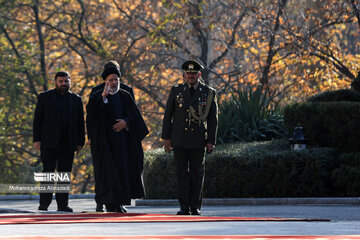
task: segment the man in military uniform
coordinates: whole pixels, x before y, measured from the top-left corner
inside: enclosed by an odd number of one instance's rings
[[[217,112],[216,93],[214,89],[207,86],[200,81],[201,73],[203,67],[200,63],[191,60],[183,63],[182,68],[184,71],[183,75],[184,83],[173,86],[167,100],[165,112],[163,120],[162,137],[164,144],[165,151],[169,153],[173,149],[176,166],[176,172],[179,189],[179,198],[180,210],[177,215],[201,215],[202,192],[205,168],[205,148],[207,153],[211,153],[215,145],[217,129]]]

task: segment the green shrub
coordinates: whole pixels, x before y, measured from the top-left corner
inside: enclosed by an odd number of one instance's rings
[[[233,93],[231,98],[222,102],[219,106],[218,137],[218,143],[220,144],[225,143],[259,141],[270,140],[276,138],[280,138],[284,136],[286,132],[283,126],[283,118],[281,114],[275,110],[275,108],[270,104],[271,98],[266,92],[262,92],[261,86],[253,90],[249,87],[246,89]]]
[[[346,89],[340,89],[342,90],[330,91],[326,91],[315,95],[310,97],[307,101],[310,102],[327,102],[346,101],[355,101],[360,102],[360,93],[354,90]]]
[[[289,131],[293,131],[294,128],[299,125],[303,127],[305,135],[309,140],[309,143],[314,146],[327,147],[335,148],[341,151],[348,152],[357,152],[360,148],[360,130],[359,126],[360,112],[360,102],[315,102],[313,103],[296,103],[285,107],[284,112],[284,123]]]
[[[145,156],[143,176],[146,194],[146,198],[177,198],[177,188],[175,168],[173,157],[173,155],[168,154],[164,153],[163,149],[157,149],[159,150],[145,152]]]
[[[298,152],[289,150],[289,146],[287,141],[274,141],[258,143],[244,144],[239,149],[239,144],[230,146],[233,150],[226,148],[216,154],[208,159],[205,181],[204,195],[208,197],[296,197],[321,196],[328,196],[331,192],[331,181],[330,172],[335,167],[336,152],[330,149],[312,149]]]
[[[328,196],[333,194],[331,179],[331,172],[336,168],[337,151],[327,148],[317,148],[300,151],[291,151],[287,140],[273,140],[275,141],[231,144],[224,144],[217,147],[215,151],[211,155],[207,155],[204,188],[204,197],[217,198],[227,197],[230,198],[253,197],[305,197]],[[150,153],[146,153],[146,157],[144,173],[144,181],[147,194],[147,198],[177,198],[177,193],[175,172],[175,168],[172,156],[161,151],[157,151]]]
[[[334,191],[337,196],[344,196],[355,197],[359,196],[360,192],[360,153],[345,153],[340,156],[339,162],[340,166],[332,172],[332,176],[334,184]]]

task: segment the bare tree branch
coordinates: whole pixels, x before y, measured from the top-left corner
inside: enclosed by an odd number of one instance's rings
[[[1,27],[2,31],[4,34],[6,38],[10,44],[12,48],[12,49],[22,65],[25,65],[24,61],[22,57],[16,47],[13,41],[7,32],[7,31],[3,25]],[[38,95],[38,93],[36,89],[35,85],[32,79],[32,75],[25,67],[23,71],[27,78],[27,79],[29,83],[30,88],[33,94]]]
[[[77,0],[81,6],[81,11],[80,20],[78,24],[78,29],[80,36],[80,40],[87,46],[95,53],[100,53],[99,49],[104,50],[100,44],[98,42],[98,47],[94,46],[89,42],[86,40],[83,34],[82,27],[82,23],[85,17],[86,9],[84,4],[82,0]]]
[[[233,45],[235,41],[235,37],[241,22],[243,19],[245,15],[245,12],[243,12],[239,17],[237,21],[235,23],[233,27],[232,34],[232,35],[229,41],[226,45],[226,49],[219,55],[221,56],[219,56],[213,60],[209,66],[209,68],[214,68],[228,53],[230,49]]]
[[[67,38],[67,43],[71,50],[72,50],[78,54],[81,58],[84,65],[85,73],[85,83],[82,88],[79,94],[81,96],[83,96],[85,90],[89,87],[88,85],[90,81],[90,77],[89,70],[86,58],[79,50],[70,43],[69,38]]]
[[[319,54],[315,52],[312,52],[308,54],[311,56],[315,56],[326,62],[330,63],[337,69],[346,76],[351,79],[351,80],[355,78],[355,77],[345,65],[344,65],[337,59],[335,57],[328,54],[324,54],[324,52],[321,53],[323,54]],[[333,58],[334,60],[330,59]]]
[[[360,10],[359,3],[358,1],[356,5],[356,0],[350,0],[352,6],[354,11],[354,13],[358,21],[358,22],[360,28]]]
[[[264,69],[263,68],[262,75],[260,81],[260,83],[264,86],[268,87],[268,80],[270,69],[274,55],[275,55],[276,51],[274,48],[276,33],[279,29],[280,25],[280,17],[281,17],[283,13],[283,9],[284,9],[287,2],[287,0],[279,0],[279,7],[276,19],[274,28],[271,35],[268,46],[269,47],[268,54]]]
[[[47,78],[45,58],[45,47],[44,40],[42,32],[42,28],[40,19],[39,14],[39,7],[38,9],[39,4],[39,0],[35,0],[35,5],[34,3],[33,9],[35,17],[36,27],[39,42],[40,52],[40,56],[41,72],[43,84],[43,89],[45,92],[48,88],[47,82]]]
[[[158,92],[154,91],[150,91],[152,90],[140,84],[138,84],[138,82],[132,75],[128,74],[126,74],[126,78],[131,82],[139,89],[150,96],[161,108],[165,109],[165,106],[159,98],[159,96]]]

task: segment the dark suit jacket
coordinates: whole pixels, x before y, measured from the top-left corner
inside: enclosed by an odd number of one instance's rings
[[[56,106],[56,90],[52,89],[44,92],[39,95],[34,115],[33,126],[33,141],[35,142],[40,141],[43,148],[57,149],[60,137],[60,119],[57,115]],[[69,143],[68,148],[75,151],[77,146],[83,146],[85,141],[84,116],[82,101],[81,97],[74,93],[69,92],[69,125],[68,137]]]
[[[162,135],[162,139],[171,139],[172,146],[182,148],[192,149],[205,147],[206,143],[216,144],[217,124],[217,119],[218,115],[217,111],[216,95],[215,90],[200,82],[192,98],[190,95],[188,84],[185,83],[176,85],[172,87],[167,101],[163,120]],[[213,91],[214,97],[212,100],[209,112],[205,121],[200,123],[196,121],[191,117],[189,119],[189,107],[192,106],[198,113],[198,106],[201,105],[206,104],[210,91]]]
[[[94,128],[94,126],[91,119],[87,115],[86,122],[88,137],[88,139],[91,139],[91,135]],[[133,93],[133,88],[123,83],[120,83],[120,88],[130,93],[131,97],[135,100],[134,91]],[[90,95],[104,88],[105,84],[106,83],[102,83],[92,88],[91,93]],[[89,104],[86,107],[87,113],[88,115],[89,111],[92,111],[91,106],[90,107]]]

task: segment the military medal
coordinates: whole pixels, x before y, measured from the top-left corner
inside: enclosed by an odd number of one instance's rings
[[[201,94],[201,97],[199,99],[199,104],[203,106],[206,106],[207,102],[207,94]]]
[[[184,101],[183,95],[180,93],[176,96],[176,100],[177,102],[179,107],[182,108]]]

